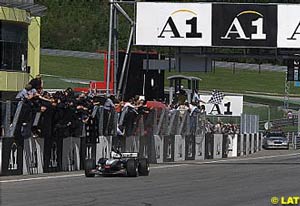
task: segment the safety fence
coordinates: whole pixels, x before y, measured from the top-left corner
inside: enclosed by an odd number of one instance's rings
[[[298,132],[289,132],[287,133],[287,137],[289,140],[290,148],[296,149],[300,149],[300,134],[299,136]]]
[[[112,148],[125,152],[139,152],[140,156],[149,158],[151,163],[157,163],[190,160],[212,159],[243,156],[259,151],[262,147],[262,133],[250,133],[241,134],[236,129],[224,128],[219,131],[215,131],[212,125],[208,120],[205,113],[191,113],[186,110],[153,109],[148,112],[138,114],[129,107],[120,113],[105,110],[102,106],[94,105],[89,114],[70,109],[48,108],[47,110],[37,109],[42,106],[32,107],[23,102],[15,103],[8,102],[1,104],[1,123],[2,127],[0,141],[0,175],[32,174],[48,172],[69,171],[84,169],[86,159],[92,159],[95,163],[101,157],[109,157]]]

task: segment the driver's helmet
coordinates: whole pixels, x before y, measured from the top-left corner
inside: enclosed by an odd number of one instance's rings
[[[116,159],[121,158],[121,155],[113,151],[111,153],[111,157]]]

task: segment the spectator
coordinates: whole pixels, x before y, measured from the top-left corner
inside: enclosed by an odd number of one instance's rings
[[[49,123],[50,128],[53,123],[53,136],[62,137],[66,135],[73,135],[76,128],[80,128],[82,123],[89,124],[91,131],[96,132],[91,135],[99,135],[98,109],[101,104],[104,110],[103,117],[103,134],[110,135],[112,130],[113,116],[115,111],[121,114],[119,120],[116,131],[119,136],[134,134],[137,130],[136,129],[139,125],[137,120],[138,115],[150,113],[151,108],[149,109],[145,104],[145,100],[138,97],[131,98],[129,102],[120,101],[117,105],[113,96],[109,96],[108,98],[91,93],[82,93],[76,96],[71,88],[69,88],[62,92],[57,92],[52,95],[47,92],[37,93],[36,89],[32,88],[32,84],[28,84],[16,97],[17,99],[26,101],[26,105],[24,107],[24,115],[20,116],[25,120],[21,123],[33,123],[26,119],[34,119],[36,112],[41,112],[42,116],[51,115],[51,124],[47,119],[44,121],[45,125]],[[196,100],[191,103],[185,102],[179,105],[174,102],[166,107],[169,109],[169,115],[174,111],[179,112],[181,121],[186,111],[187,116],[190,120],[191,132],[194,133],[200,129],[206,129],[206,132],[227,133],[234,133],[238,132],[238,126],[231,124],[224,124],[220,121],[214,126],[206,118],[205,106],[203,105],[199,106]],[[144,127],[150,131],[151,127],[149,123],[153,124],[152,115],[143,115],[150,117],[144,123]]]
[[[37,89],[35,90],[41,92],[41,91],[43,87],[43,82],[40,74],[39,74],[37,75],[36,76],[36,77],[32,79],[29,83],[30,84],[31,84],[33,89]]]
[[[195,89],[193,93],[192,102],[194,102],[198,105],[201,103],[206,103],[206,102],[200,99],[200,94],[199,94],[197,89]]]
[[[16,99],[19,100],[30,99],[36,94],[36,90],[32,88],[32,85],[31,84],[27,84],[24,89],[23,89],[16,95]]]
[[[207,133],[213,133],[214,131],[214,126],[212,122],[211,122],[209,118],[206,119],[205,129]]]
[[[132,98],[129,100],[130,101],[125,103],[121,114],[120,117],[119,125],[120,127],[125,129],[126,136],[127,135],[131,135],[133,131],[134,124],[135,124],[138,113],[136,103],[137,105],[137,98],[135,97],[136,98]]]
[[[197,117],[200,111],[196,105],[195,104],[197,103],[191,103],[190,105],[189,103],[190,118],[191,122],[190,120],[190,126],[192,133],[195,133],[197,129]]]
[[[222,133],[222,129],[223,125],[221,121],[219,119],[217,123],[214,127],[214,132],[217,133]]]
[[[103,122],[103,134],[107,134],[108,132],[111,129],[113,118],[114,120],[113,115],[114,114],[113,111],[115,110],[115,106],[113,102],[114,98],[113,94],[112,96],[111,94],[106,100],[103,107],[104,111]]]
[[[200,108],[200,113],[204,115],[206,114],[206,110],[205,105],[201,105]]]
[[[123,102],[125,101],[121,101],[119,102],[115,105],[115,109],[118,114],[119,116],[122,111],[125,103]]]
[[[138,100],[137,105],[137,110],[138,114],[147,114],[149,113],[149,109],[148,109],[144,100],[142,99],[140,100]]]
[[[176,112],[177,108],[176,103],[175,105],[174,101],[169,105],[167,105],[168,110],[169,108],[170,113],[172,113]]]
[[[185,113],[185,112],[189,110],[189,103],[187,102],[183,103],[185,104],[180,104],[178,108],[176,109],[179,110],[179,115],[180,119],[182,119]]]
[[[183,105],[187,99],[187,95],[185,90],[184,89],[183,85],[181,85],[179,91],[177,93],[177,97],[179,105]]]

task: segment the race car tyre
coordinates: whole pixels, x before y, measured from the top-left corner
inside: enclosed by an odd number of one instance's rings
[[[138,172],[137,161],[134,159],[128,159],[126,166],[127,175],[130,177],[136,177],[138,176]]]
[[[86,160],[85,161],[85,176],[88,177],[95,177],[95,174],[90,172],[93,168],[94,170],[94,163],[92,159],[88,159]]]
[[[144,176],[148,176],[150,171],[149,166],[149,164],[148,159],[144,158],[141,158],[139,161],[139,165],[138,169],[139,171],[139,175]]]

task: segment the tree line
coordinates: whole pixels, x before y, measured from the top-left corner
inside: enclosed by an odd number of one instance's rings
[[[43,5],[47,7],[46,15],[42,17],[41,32],[41,48],[86,51],[94,52],[97,50],[107,50],[108,43],[109,23],[109,0],[37,0],[34,2]],[[120,49],[125,49],[127,44],[130,27],[125,18],[121,15],[119,15],[119,26],[118,30],[119,46]],[[300,2],[300,0],[275,0],[271,1],[265,0],[249,0],[245,1],[237,0],[229,0],[228,2],[259,3],[266,3],[270,2],[277,3],[295,3]],[[122,4],[122,6],[131,17],[134,18],[134,11],[133,6]],[[197,0],[185,0],[179,1],[170,0],[173,2],[191,2],[195,1],[200,2]],[[223,2],[219,0],[216,0],[213,2]],[[154,0],[149,1],[154,3]]]
[[[41,30],[41,48],[60,49],[68,50],[89,51],[93,52],[99,49],[104,49],[107,47],[108,37],[109,7],[108,0],[37,0],[36,3],[41,4],[47,7],[46,15],[42,17]]]

